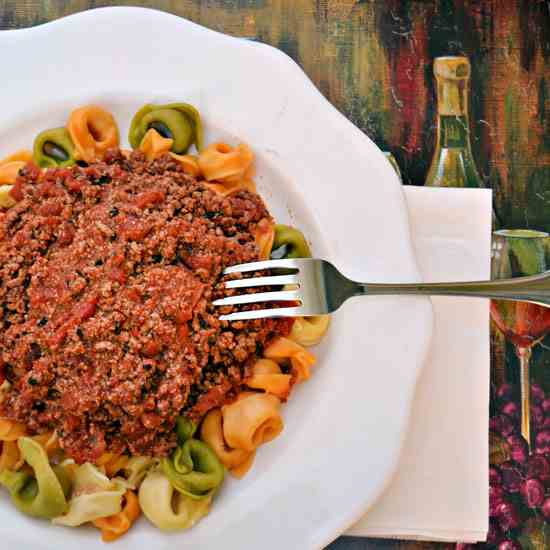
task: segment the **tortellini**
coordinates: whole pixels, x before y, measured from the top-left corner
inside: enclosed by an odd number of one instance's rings
[[[307,258],[311,257],[311,252],[308,244],[302,232],[290,226],[281,224],[277,224],[274,229],[275,233],[272,249],[272,258],[276,259],[287,258]]]
[[[316,363],[316,357],[302,346],[293,341],[288,338],[282,337],[277,337],[264,351],[264,356],[277,362],[289,360],[291,364],[293,374],[295,374],[296,382],[300,382],[306,380],[310,377],[310,368]]]
[[[22,471],[14,472],[7,469],[0,473],[0,483],[8,489],[13,503],[22,512],[33,517],[48,518],[53,518],[65,512],[68,508],[66,497],[70,489],[70,479],[62,466],[53,468],[49,465],[47,454],[39,443],[28,437],[21,437],[18,441],[19,450],[25,461],[33,470],[34,476]]]
[[[43,131],[36,136],[33,149],[33,159],[35,163],[42,168],[61,167],[73,165],[76,161],[74,144],[66,128],[61,127]]]
[[[174,488],[182,494],[194,499],[203,499],[211,496],[222,483],[224,476],[224,469],[214,452],[203,442],[196,439],[188,439],[174,451],[171,457],[162,459],[161,464],[164,473]]]
[[[133,523],[139,516],[141,512],[139,504],[138,498],[133,491],[128,490],[123,497],[124,503],[121,511],[111,516],[96,519],[92,523],[101,530],[103,542],[110,542],[115,540],[127,532]]]
[[[149,473],[140,486],[139,495],[139,504],[144,514],[157,528],[167,531],[181,530],[190,528],[197,523],[200,519],[208,514],[212,499],[212,494],[202,499],[195,499],[185,495],[176,490],[163,472],[156,470]]]
[[[239,478],[243,477],[248,471],[252,465],[255,457],[255,451],[247,451],[243,449],[239,449],[231,448],[225,440],[223,432],[223,419],[221,409],[212,409],[206,416],[201,425],[200,438],[212,448],[220,460],[233,476]]]
[[[169,138],[165,138],[158,133],[154,128],[149,128],[140,144],[139,149],[144,153],[147,160],[151,161],[170,151],[173,145],[173,140]]]
[[[330,323],[330,315],[321,315],[317,316],[295,318],[291,331],[288,337],[291,340],[303,346],[312,346],[319,343],[327,331]]]
[[[191,105],[186,103],[173,103],[164,105],[158,105],[148,104],[142,107],[134,116],[131,123],[129,134],[129,141],[134,150],[139,147],[148,130],[155,129],[161,137],[173,140],[171,151],[178,154],[186,153],[190,146],[194,144],[198,151],[202,150],[202,125],[199,112]]]
[[[260,389],[277,396],[282,399],[287,399],[291,388],[291,375],[282,373],[280,366],[274,360],[262,358],[256,361],[252,367],[252,374],[246,381],[246,385],[251,388]]]
[[[179,444],[182,444],[189,439],[193,437],[198,427],[196,423],[184,416],[179,416],[176,420],[176,432]]]
[[[123,469],[123,470],[128,486],[134,489],[138,487],[138,486],[151,468],[158,463],[158,460],[151,457],[141,456],[137,456],[129,459]]]
[[[107,150],[119,146],[119,134],[118,127],[114,118],[111,113],[100,107],[95,105],[87,105],[74,110],[71,114],[67,124],[67,128],[75,148],[74,158],[90,163],[102,160]]]
[[[121,512],[122,498],[128,487],[124,480],[117,478],[110,480],[95,466],[89,463],[85,463],[75,468],[73,483],[73,489],[67,514],[53,518],[53,523],[68,526],[77,526],[96,519],[116,514]]]
[[[228,445],[236,449],[242,449],[250,452],[256,450],[259,446],[272,440],[280,434],[284,426],[280,411],[280,401],[278,397],[264,393],[243,392],[235,402],[222,407],[224,437]]]
[[[259,252],[259,260],[268,260],[272,249],[275,235],[274,228],[274,224],[269,218],[264,218],[258,222],[254,234],[255,242]]]
[[[253,174],[253,168],[254,154],[250,147],[243,143],[233,147],[223,142],[218,142],[210,145],[199,155],[198,162],[201,172],[206,180],[210,182],[213,181],[225,184],[239,184],[244,180],[250,180]]]

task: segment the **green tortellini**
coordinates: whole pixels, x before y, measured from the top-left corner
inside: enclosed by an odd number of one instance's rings
[[[54,518],[52,523],[68,526],[77,526],[96,519],[116,514],[121,511],[122,503],[122,498],[128,487],[128,483],[120,478],[109,479],[95,466],[88,462],[77,467],[74,474],[72,495],[69,504],[67,513]]]
[[[193,422],[184,416],[179,416],[176,421],[176,431],[179,445],[181,445],[188,439],[192,438],[197,428],[197,424]]]
[[[46,452],[39,443],[28,437],[21,437],[17,442],[22,456],[26,462],[34,471],[34,477],[24,472],[14,472],[6,469],[0,475],[0,483],[9,490],[14,505],[22,512],[33,517],[46,518],[52,518],[64,513],[68,507],[66,497],[69,493],[71,484],[68,476],[63,467],[51,467]]]
[[[202,137],[202,125],[199,112],[192,105],[185,103],[172,103],[164,105],[158,105],[148,104],[142,107],[133,117],[129,132],[129,141],[132,148],[137,149],[146,133],[149,129],[154,128],[164,137],[173,139],[172,152],[179,154],[185,153],[193,143],[199,152],[203,148]]]
[[[43,168],[57,167],[63,167],[75,164],[74,151],[75,153],[74,145],[66,128],[61,127],[42,131],[35,139],[33,149],[33,161],[39,166]]]
[[[311,257],[311,252],[308,244],[302,232],[290,226],[280,224],[276,224],[274,229],[275,233],[271,257],[276,259],[289,258],[307,258]]]
[[[212,499],[212,495],[199,500],[191,498],[175,490],[168,478],[160,470],[154,470],[149,473],[140,486],[139,495],[139,503],[144,514],[157,528],[167,531],[181,530],[190,528],[209,512]]]
[[[170,458],[162,459],[161,464],[164,473],[174,488],[181,493],[193,499],[202,499],[210,497],[222,483],[224,476],[224,468],[215,454],[204,442],[196,439],[188,439],[176,449]]]

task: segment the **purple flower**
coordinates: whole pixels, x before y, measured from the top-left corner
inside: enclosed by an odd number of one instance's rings
[[[517,542],[513,540],[509,539],[506,539],[499,544],[498,549],[499,550],[522,550],[522,549],[521,545]]]
[[[518,463],[522,464],[526,462],[529,455],[528,450],[528,446],[526,441],[520,434],[515,434],[508,437],[507,441],[510,446],[511,454],[511,458]]]
[[[521,415],[521,411],[519,405],[515,402],[514,401],[510,401],[503,405],[501,411],[508,416],[518,421]]]
[[[528,477],[538,478],[545,483],[550,482],[550,463],[547,458],[542,455],[538,455],[534,454],[529,457],[527,463],[527,469],[526,469]]]
[[[535,444],[535,453],[542,455],[550,455],[550,429],[546,429],[539,432],[536,437]]]
[[[523,497],[524,501],[529,508],[538,508],[543,504],[544,500],[545,492],[545,488],[541,481],[535,478],[530,478],[523,482],[520,488],[520,491]]]

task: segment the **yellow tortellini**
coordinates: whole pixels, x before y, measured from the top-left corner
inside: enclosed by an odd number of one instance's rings
[[[119,478],[110,479],[106,476],[95,466],[88,462],[75,468],[73,482],[73,489],[67,513],[54,518],[53,523],[68,526],[76,526],[103,517],[114,515],[121,511],[122,503],[122,498],[128,488],[126,482]]]
[[[330,323],[330,315],[321,315],[317,316],[296,318],[292,326],[291,332],[288,337],[291,340],[303,346],[312,346],[319,343],[327,331]]]
[[[19,450],[26,463],[33,469],[34,476],[22,471],[14,472],[10,470],[5,470],[0,473],[0,483],[8,489],[13,503],[22,512],[33,517],[46,518],[53,518],[67,511],[67,503],[66,496],[69,492],[71,483],[69,478],[63,467],[51,467],[46,452],[39,443],[28,437],[21,437],[18,441]]]
[[[169,479],[159,469],[149,473],[140,486],[139,495],[139,504],[144,514],[157,528],[167,531],[172,531],[188,529],[197,523],[200,519],[208,514],[212,499],[212,495],[202,499],[194,499],[185,495],[174,489]]]

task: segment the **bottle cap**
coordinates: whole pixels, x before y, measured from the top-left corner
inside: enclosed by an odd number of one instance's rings
[[[453,80],[460,80],[469,78],[471,70],[470,63],[467,57],[459,56],[449,56],[445,57],[437,57],[434,61],[434,75],[441,78]]]

